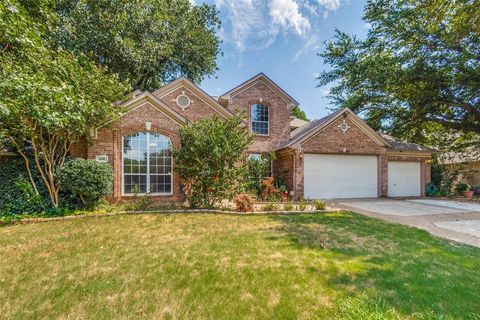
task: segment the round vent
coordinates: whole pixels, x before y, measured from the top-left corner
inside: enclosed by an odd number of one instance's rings
[[[176,99],[176,102],[178,106],[184,110],[186,108],[190,105],[191,101],[189,97],[184,94],[180,94]]]

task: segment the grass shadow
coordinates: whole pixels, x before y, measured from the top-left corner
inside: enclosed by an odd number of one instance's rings
[[[342,212],[331,214],[312,214],[269,217],[281,224],[276,231],[287,237],[292,245],[301,250],[309,250],[323,257],[325,264],[312,272],[327,272],[327,285],[344,292],[346,297],[361,297],[364,303],[374,303],[379,300],[383,301],[386,308],[393,308],[403,315],[425,318],[435,318],[476,319],[480,313],[480,307],[478,303],[480,296],[480,249],[464,245],[453,245],[447,241],[436,238],[424,231],[359,215],[351,212]],[[370,301],[366,300],[365,295],[369,297]]]

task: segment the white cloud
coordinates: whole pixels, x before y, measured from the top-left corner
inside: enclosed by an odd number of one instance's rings
[[[269,7],[270,11],[269,12],[274,22],[286,29],[293,28],[298,35],[304,35],[310,28],[310,23],[307,17],[304,16],[299,10],[299,6],[295,1],[291,0],[271,0]]]
[[[267,48],[275,41],[279,33],[283,31],[286,35],[293,34],[306,39],[305,45],[295,56],[295,60],[299,58],[302,53],[312,49],[317,41],[316,37],[311,36],[311,30],[315,28],[314,20],[310,21],[309,18],[316,19],[322,15],[326,17],[329,12],[339,9],[342,0],[214,0],[217,7],[226,18],[220,31],[219,35],[224,42],[233,44],[240,53],[247,51]],[[200,0],[189,0],[198,3]]]
[[[266,4],[264,0],[216,0],[215,3],[218,8],[226,11],[231,23],[231,33],[224,32],[222,35],[225,41],[234,43],[238,50],[241,52],[249,50],[266,48],[272,44],[275,38],[278,33],[278,29],[273,26],[268,18]]]
[[[305,42],[304,46],[297,51],[293,59],[293,61],[295,61],[303,54],[310,51],[311,50],[315,50],[319,48],[318,42],[319,40],[317,36],[318,35],[312,35],[312,36],[308,38],[309,39]]]
[[[318,3],[327,11],[334,11],[340,8],[340,0],[317,0]]]

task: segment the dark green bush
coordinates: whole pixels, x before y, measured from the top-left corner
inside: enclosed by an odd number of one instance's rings
[[[32,166],[32,173],[40,194],[38,195],[31,184],[29,179],[24,160],[20,158],[15,158],[11,159],[0,161],[0,215],[7,215],[33,214],[43,212],[50,206],[46,196],[47,193],[42,182],[35,169]]]
[[[113,171],[110,165],[105,163],[101,163],[94,160],[75,159],[67,162],[59,168],[57,169],[56,174],[60,187],[63,191],[79,198],[84,206],[92,206],[99,202],[98,201],[112,192]]]
[[[463,182],[461,182],[457,185],[456,189],[456,193],[459,195],[463,195],[464,192],[470,190],[470,185],[467,184]]]

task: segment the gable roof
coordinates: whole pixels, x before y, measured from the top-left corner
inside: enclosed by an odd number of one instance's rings
[[[249,87],[259,81],[262,81],[266,85],[278,95],[285,101],[290,103],[294,108],[298,106],[299,102],[294,99],[272,80],[268,76],[261,72],[230,90],[226,92],[219,97],[221,99],[225,99],[229,100],[232,97],[236,95]]]
[[[431,148],[422,146],[418,144],[405,141],[391,136],[386,134],[382,134],[382,138],[383,136],[389,143],[394,150],[399,151],[421,152],[430,153],[438,153],[438,150]]]
[[[182,116],[159,99],[149,91],[139,92],[141,91],[135,90],[133,98],[118,105],[128,109],[123,113],[119,116],[122,117],[131,112],[141,105],[145,102],[149,102],[154,107],[178,124],[182,126],[187,124],[187,120]],[[97,137],[98,129],[116,120],[110,120],[92,129],[91,135],[94,139]]]
[[[217,101],[186,77],[182,76],[166,85],[160,88],[153,92],[153,94],[160,99],[166,95],[182,87],[185,87],[200,99],[220,114],[225,118],[233,117],[233,113],[228,110]]]
[[[281,149],[293,146],[293,145],[302,143],[319,132],[327,126],[332,122],[342,116],[346,114],[351,116],[351,120],[356,124],[368,135],[378,144],[382,146],[391,146],[384,138],[370,127],[360,118],[353,112],[348,108],[344,108],[339,110],[320,119],[314,120],[307,124],[292,131],[288,140],[278,148]]]

